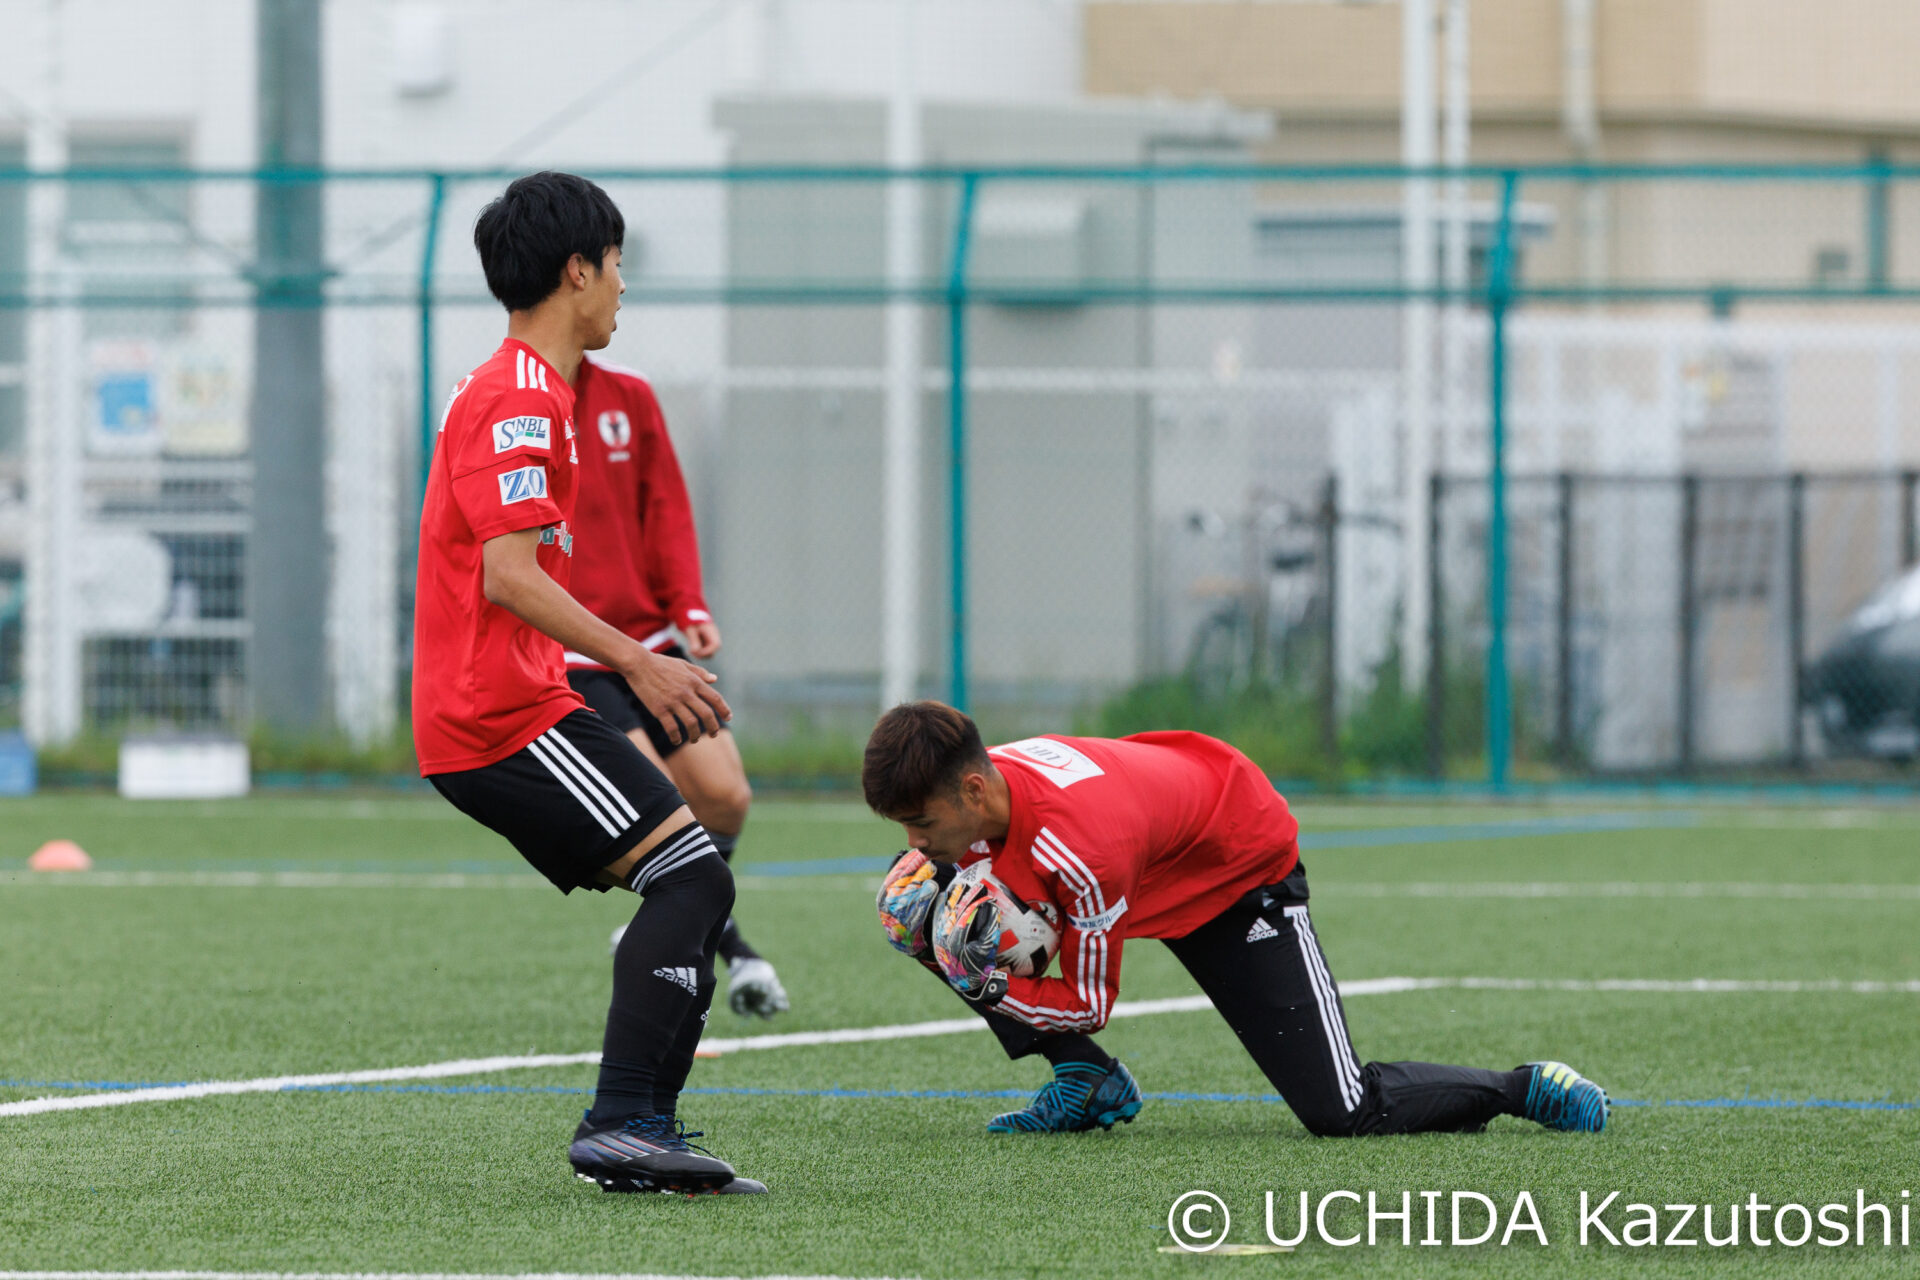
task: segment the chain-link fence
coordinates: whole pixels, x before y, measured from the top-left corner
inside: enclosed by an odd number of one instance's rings
[[[1920,562],[1915,525],[1920,475],[1613,475],[1568,473],[1512,477],[1508,619],[1517,760],[1523,771],[1621,776],[1716,775],[1858,762],[1911,760],[1920,750],[1920,580],[1896,568]],[[1481,776],[1485,770],[1482,706],[1487,625],[1484,561],[1472,551],[1487,535],[1485,480],[1435,477],[1433,668],[1450,674],[1428,690],[1428,770],[1435,776]]]
[[[1466,778],[1756,769],[1886,770],[1915,751],[1901,628],[1920,603],[1887,585],[1912,561],[1920,390],[1918,170],[1476,170],[1461,174],[1244,168],[770,171],[600,174],[628,218],[626,307],[609,358],[649,373],[663,401],[699,516],[709,595],[727,641],[718,663],[749,753],[858,741],[883,699],[914,691],[962,700],[996,733],[1190,725],[1230,735],[1278,773]],[[380,742],[403,736],[419,479],[445,392],[504,332],[466,233],[506,174],[203,174],[153,167],[168,156],[100,153],[57,175],[0,170],[0,717],[46,745],[161,726]],[[1409,262],[1409,209],[1432,221],[1433,262]]]

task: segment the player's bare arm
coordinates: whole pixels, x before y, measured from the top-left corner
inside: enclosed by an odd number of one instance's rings
[[[718,733],[732,711],[714,685],[716,677],[692,664],[658,655],[591,614],[539,567],[537,556],[542,530],[528,529],[502,535],[482,544],[485,598],[570,649],[588,656],[622,675],[677,742],[690,732],[697,738]]]

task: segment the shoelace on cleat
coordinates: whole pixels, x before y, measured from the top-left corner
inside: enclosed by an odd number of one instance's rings
[[[1051,1110],[1064,1115],[1072,1115],[1083,1109],[1093,1093],[1093,1084],[1089,1081],[1055,1078],[1041,1087],[1028,1109],[1036,1111]]]
[[[688,1138],[704,1136],[697,1132],[688,1135],[683,1122],[669,1116],[648,1115],[631,1117],[621,1126],[639,1137],[668,1151],[702,1150],[702,1154],[710,1154],[699,1148],[693,1148]]]
[[[709,1150],[696,1144],[691,1140],[704,1137],[704,1131],[689,1131],[686,1127],[685,1122],[676,1118],[673,1122],[675,1126],[675,1136],[681,1146],[708,1156],[713,1155]]]

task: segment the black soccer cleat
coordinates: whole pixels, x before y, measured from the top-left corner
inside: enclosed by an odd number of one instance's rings
[[[690,1133],[675,1118],[647,1115],[601,1125],[582,1119],[567,1155],[577,1177],[598,1184],[604,1192],[658,1192],[695,1194],[721,1192],[737,1179],[732,1166],[690,1143],[700,1133]]]
[[[765,1194],[769,1191],[767,1185],[753,1178],[737,1176],[712,1194],[722,1195],[735,1194]]]

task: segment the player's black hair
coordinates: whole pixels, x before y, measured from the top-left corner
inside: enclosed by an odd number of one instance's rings
[[[928,700],[897,705],[882,715],[871,734],[864,752],[862,775],[864,797],[872,810],[884,817],[909,816],[920,812],[928,798],[955,791],[968,771],[985,772],[992,768],[977,726],[969,716],[944,703]]]
[[[577,253],[598,268],[608,250],[624,244],[624,218],[606,192],[596,184],[575,174],[543,170],[517,179],[481,211],[474,228],[474,240],[490,291],[510,311],[529,310],[557,291],[567,262]]]

